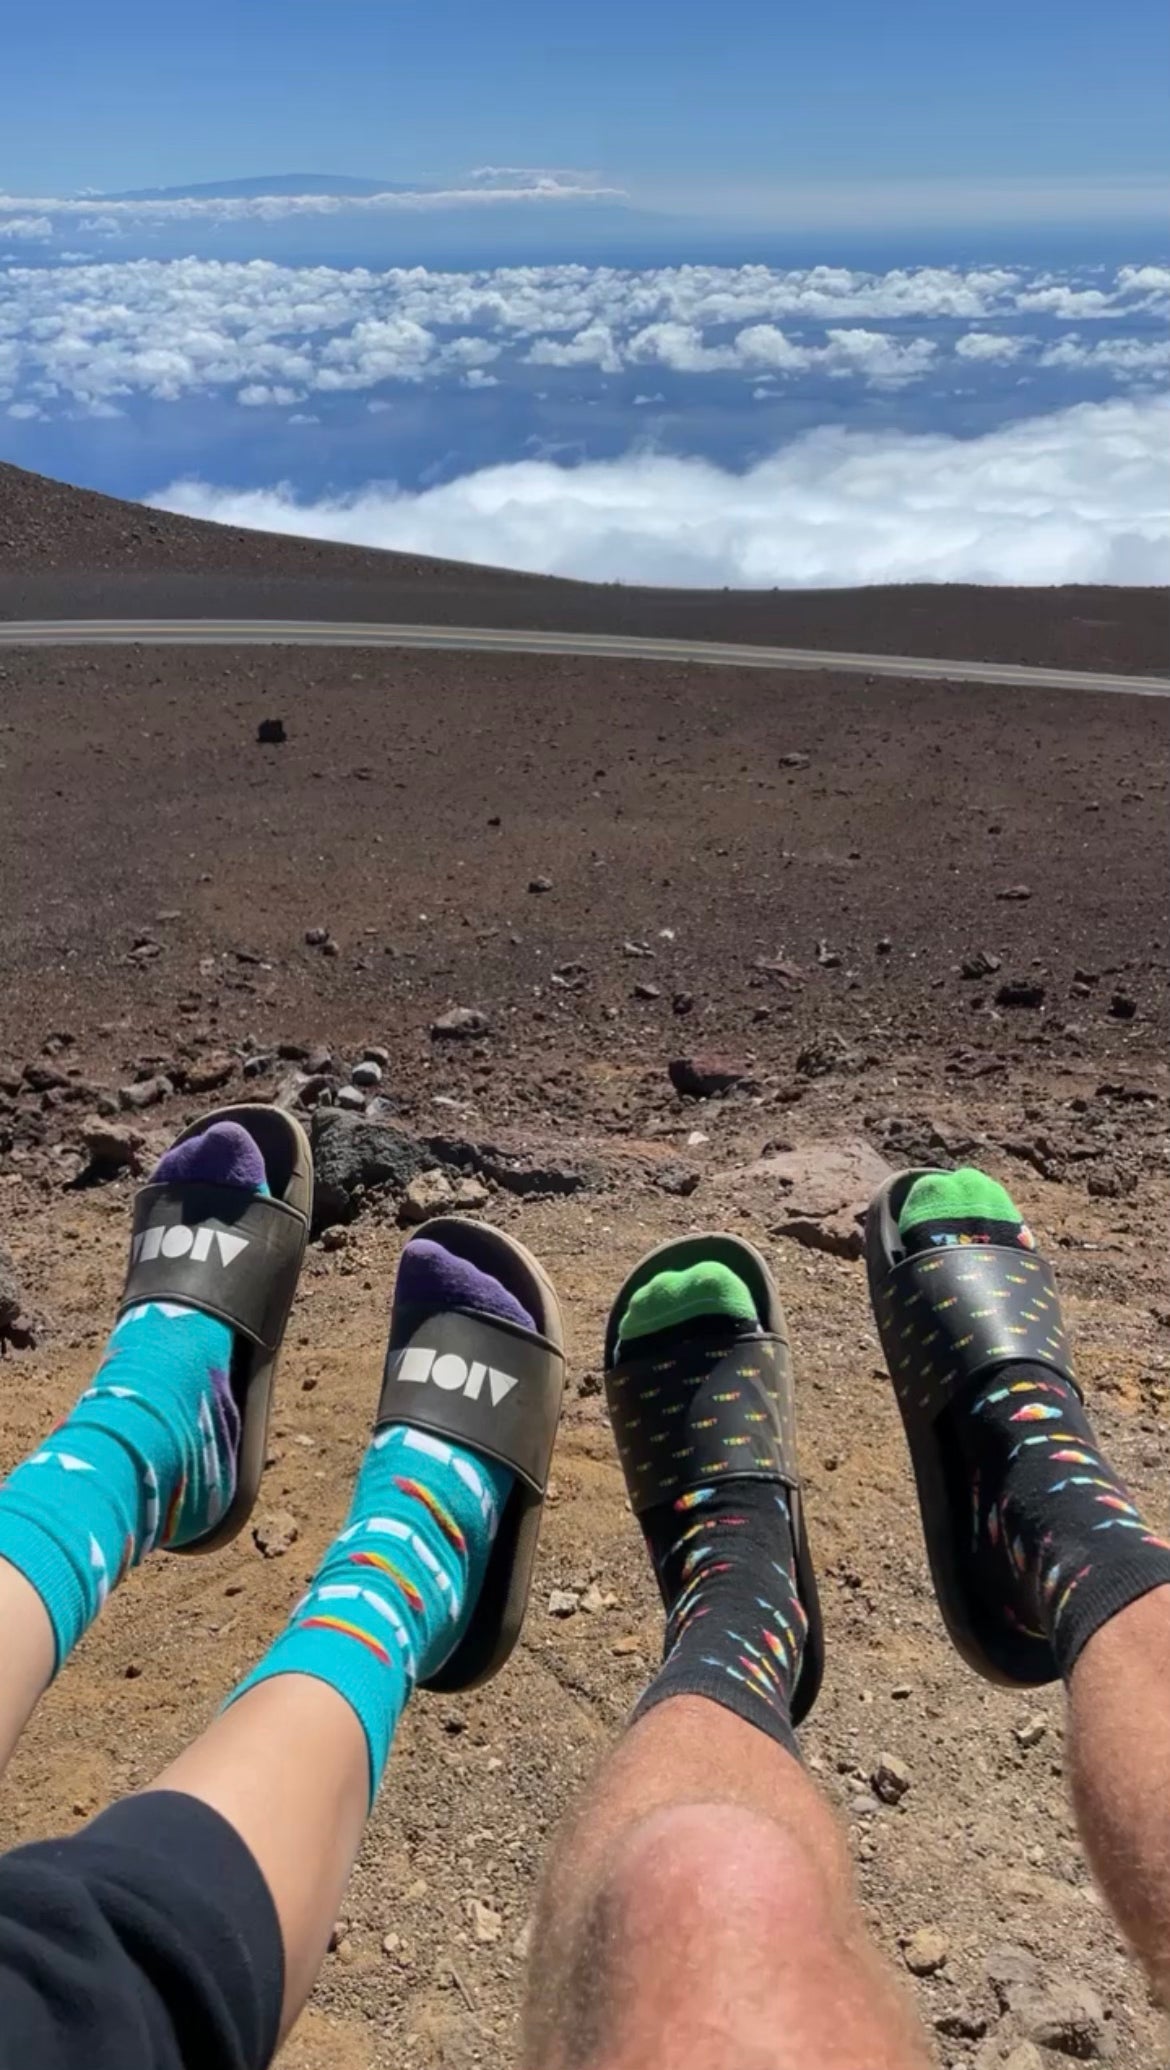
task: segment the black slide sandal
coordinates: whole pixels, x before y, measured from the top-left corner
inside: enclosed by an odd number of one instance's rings
[[[972,1491],[953,1447],[946,1444],[946,1411],[976,1390],[981,1375],[1015,1361],[1049,1368],[1078,1393],[1053,1274],[1045,1259],[1016,1247],[957,1244],[908,1254],[898,1228],[898,1214],[910,1187],[927,1173],[917,1169],[897,1174],[878,1191],[868,1209],[866,1232],[869,1289],[882,1346],[906,1433],[917,1486],[924,1535],[936,1596],[951,1640],[968,1665],[987,1680],[1005,1686],[1042,1686],[1060,1678],[1049,1642],[1013,1628],[1001,1608],[985,1603],[971,1590]]]
[[[721,1472],[778,1483],[785,1488],[791,1518],[799,1599],[809,1620],[799,1677],[792,1697],[792,1722],[798,1725],[810,1712],[820,1688],[824,1666],[824,1634],[797,1464],[793,1370],[786,1322],[775,1281],[761,1253],[745,1240],[725,1233],[672,1240],[648,1253],[625,1281],[610,1312],[605,1341],[605,1381],[610,1418],[635,1516],[670,1499],[697,1480]],[[658,1273],[713,1262],[728,1266],[751,1289],[764,1338],[739,1334],[731,1321],[718,1358],[711,1359],[711,1339],[696,1338],[695,1386],[678,1425],[679,1444],[666,1456],[639,1441],[638,1401],[646,1388],[659,1384],[654,1361],[633,1351],[619,1362],[617,1356],[620,1321],[634,1293]],[[743,1407],[719,1401],[733,1379]],[[747,1413],[766,1412],[767,1424],[747,1427]],[[751,1462],[728,1467],[729,1450]]]
[[[468,1447],[512,1468],[516,1478],[500,1521],[475,1613],[463,1639],[438,1671],[421,1686],[448,1693],[467,1691],[491,1679],[507,1661],[520,1635],[528,1600],[565,1379],[563,1322],[555,1289],[536,1259],[516,1240],[482,1222],[450,1215],[422,1224],[411,1237],[432,1240],[502,1282],[537,1320],[536,1333],[471,1308],[440,1310],[395,1301],[375,1428],[400,1423]]]
[[[215,1111],[190,1126],[175,1141],[185,1141],[218,1122],[235,1122],[253,1137],[264,1159],[270,1198],[227,1186],[186,1182],[146,1185],[135,1198],[130,1263],[118,1313],[148,1300],[195,1307],[230,1324],[236,1334],[230,1385],[242,1415],[235,1496],[221,1520],[205,1535],[172,1551],[203,1554],[224,1546],[238,1535],[252,1512],[262,1477],[276,1366],[308,1239],[313,1197],[312,1155],[306,1134],[289,1114],[268,1105],[240,1105]]]

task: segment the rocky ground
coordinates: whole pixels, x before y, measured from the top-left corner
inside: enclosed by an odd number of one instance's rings
[[[604,1312],[641,1249],[673,1233],[724,1223],[763,1245],[776,1265],[798,1354],[801,1437],[828,1627],[829,1673],[804,1749],[847,1827],[867,1911],[951,2070],[1056,2070],[1073,2056],[1149,2070],[1166,2056],[1144,1989],[1089,1881],[1063,1791],[1058,1694],[1011,1696],[974,1682],[945,1643],[927,1578],[907,1464],[866,1303],[856,1210],[887,1165],[979,1159],[1010,1185],[1057,1264],[1098,1424],[1152,1514],[1167,1525],[1170,1296],[1164,1283],[1167,957],[1164,707],[1140,700],[458,657],[192,653],[8,654],[0,678],[0,1237],[12,1261],[0,1308],[9,1347],[0,1406],[0,1465],[12,1463],[85,1384],[116,1301],[133,1183],[183,1120],[231,1097],[280,1098],[305,1115],[317,1146],[322,1206],[287,1347],[257,1528],[221,1555],[156,1561],[130,1580],[41,1709],[0,1797],[0,1840],[68,1829],[165,1762],[275,1632],[341,1516],[377,1392],[389,1286],[410,1216],[455,1195],[518,1232],[555,1274],[567,1312],[572,1380],[529,1623],[509,1670],[468,1700],[421,1699],[409,1713],[316,1996],[284,2058],[298,2070],[501,2069],[512,2061],[535,1875],[556,1822],[619,1728],[660,1646],[655,1592],[624,1497],[597,1382]],[[259,744],[264,719],[281,721],[284,742]]]

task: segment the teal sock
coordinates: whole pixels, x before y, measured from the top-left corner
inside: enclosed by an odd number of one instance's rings
[[[376,1433],[360,1471],[349,1515],[283,1635],[231,1699],[262,1681],[287,1673],[307,1674],[330,1685],[348,1702],[363,1728],[367,1744],[371,1804],[381,1780],[400,1714],[417,1684],[430,1678],[455,1651],[475,1611],[501,1514],[513,1484],[512,1470],[468,1449],[411,1427],[392,1425]],[[533,1318],[507,1286],[422,1234],[408,1244],[400,1261],[395,1298],[419,1310],[481,1312],[534,1330]]]
[[[399,1717],[416,1685],[436,1672],[458,1645],[474,1610],[501,1513],[514,1479],[511,1470],[485,1457],[415,1429],[394,1425],[376,1434],[361,1469],[345,1528],[330,1548],[284,1634],[233,1695],[231,1701],[261,1682],[283,1674],[305,1674],[330,1685],[349,1703],[364,1730],[369,1758],[370,1801],[376,1795]]]
[[[156,1547],[179,1547],[209,1531],[225,1512],[235,1492],[239,1413],[230,1390],[232,1330],[217,1318],[174,1303],[152,1302],[130,1309],[117,1322],[94,1380],[66,1420],[0,1485],[0,1555],[21,1572],[41,1597],[53,1627],[56,1673],[125,1573]],[[226,1154],[234,1153],[251,1190],[267,1193],[259,1151],[235,1124],[218,1124],[181,1150],[181,1172],[190,1180],[221,1178]],[[163,1159],[155,1178],[167,1179],[174,1150]]]

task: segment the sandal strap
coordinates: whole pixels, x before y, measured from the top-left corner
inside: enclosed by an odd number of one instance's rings
[[[274,1352],[280,1343],[299,1273],[306,1230],[304,1214],[278,1200],[261,1194],[246,1194],[238,1187],[187,1181],[144,1186],[135,1198],[129,1267],[118,1312],[149,1301],[173,1302],[214,1315],[265,1351]]]
[[[1009,1363],[1024,1362],[1050,1368],[1079,1393],[1052,1269],[1043,1258],[1009,1247],[951,1245],[929,1252],[911,1253],[894,1267],[875,1296],[877,1320],[891,1374],[904,1414],[928,1423],[985,1371]]]
[[[691,1338],[674,1355],[668,1350],[623,1358],[605,1374],[611,1422],[635,1515],[698,1485],[730,1477],[764,1479],[798,1490],[791,1356],[787,1341],[776,1335],[738,1334],[706,1345]],[[665,1392],[673,1397],[665,1412],[657,1399]]]
[[[376,1424],[401,1423],[469,1447],[510,1467],[539,1497],[546,1491],[561,1402],[564,1359],[557,1345],[538,1333],[470,1308],[427,1313],[408,1303],[396,1305]],[[556,1385],[550,1384],[550,1366],[556,1371]]]

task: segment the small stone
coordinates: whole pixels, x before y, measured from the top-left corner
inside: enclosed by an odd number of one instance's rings
[[[553,889],[553,880],[545,875],[537,875],[530,879],[528,885],[528,893],[536,895],[546,893]]]
[[[579,1599],[575,1593],[562,1589],[554,1589],[550,1594],[548,1601],[548,1614],[559,1619],[567,1619],[576,1615],[579,1607]]]
[[[961,974],[964,979],[970,981],[982,979],[998,972],[1002,966],[1000,958],[985,950],[980,950],[965,958],[961,966]]]
[[[1004,887],[996,893],[996,898],[1002,902],[1027,902],[1032,896],[1032,890],[1025,884],[1020,883]]]
[[[511,1952],[518,1961],[526,1961],[531,1949],[535,1924],[534,1916],[530,1915],[523,1925],[513,1941]]]
[[[661,1192],[680,1197],[690,1197],[700,1184],[701,1174],[691,1168],[675,1164],[669,1164],[658,1168],[654,1174],[654,1184]]]
[[[412,1179],[406,1189],[400,1204],[398,1218],[401,1225],[408,1226],[422,1223],[453,1205],[453,1188],[449,1176],[440,1168],[436,1167],[424,1171]]]
[[[638,981],[633,988],[633,997],[639,1000],[649,1002],[658,1000],[661,996],[661,988],[649,981]]]
[[[349,1923],[342,1918],[334,1922],[330,1934],[328,1945],[329,1953],[334,1953],[349,1933]]]
[[[334,1097],[335,1105],[347,1112],[363,1112],[366,1105],[366,1098],[362,1091],[355,1085],[340,1087]]]
[[[672,1009],[675,1014],[681,1017],[685,1016],[691,1012],[694,1006],[694,995],[688,991],[678,991],[672,997]]]
[[[609,1599],[595,1583],[591,1583],[579,1597],[579,1607],[582,1612],[591,1615],[602,1614],[609,1606]]]
[[[503,1933],[503,1920],[500,1914],[490,1906],[477,1899],[473,1898],[468,1901],[466,1909],[475,1942],[481,1945],[490,1945],[499,1941]]]
[[[86,1124],[82,1132],[82,1144],[89,1157],[89,1166],[85,1176],[88,1181],[112,1178],[122,1171],[138,1173],[146,1140],[136,1129],[104,1120]]]
[[[324,1251],[332,1253],[346,1249],[350,1240],[349,1228],[341,1224],[334,1224],[326,1227],[321,1234],[321,1246]]]
[[[212,1052],[189,1065],[184,1074],[184,1090],[197,1094],[209,1092],[225,1086],[235,1074],[237,1067],[237,1059],[226,1052]]]
[[[438,1017],[431,1025],[430,1033],[433,1039],[471,1039],[489,1033],[490,1023],[488,1016],[480,1010],[466,1007],[454,1007]]]
[[[1026,1720],[1015,1728],[1014,1736],[1021,1748],[1028,1749],[1035,1747],[1045,1738],[1048,1729],[1047,1722],[1042,1716],[1036,1715]]]
[[[384,1070],[390,1064],[390,1053],[384,1046],[368,1044],[363,1047],[362,1055],[363,1059],[376,1064]]]
[[[330,935],[321,946],[321,953],[325,958],[335,959],[339,957],[341,953],[340,943]]]
[[[890,1805],[898,1805],[912,1788],[912,1778],[908,1770],[898,1757],[883,1753],[871,1774],[871,1788],[882,1801]]]
[[[136,1660],[131,1660],[124,1669],[124,1679],[133,1680],[140,1678],[144,1672],[142,1663]]]
[[[1126,1021],[1134,1019],[1137,1013],[1137,1002],[1131,995],[1121,991],[1117,991],[1112,994],[1109,1009],[1110,1017]]]
[[[806,753],[793,751],[782,755],[778,759],[778,767],[789,770],[799,770],[807,768],[810,764],[810,756]]]
[[[887,956],[892,953],[893,947],[893,942],[891,938],[887,936],[880,937],[875,946],[876,954],[880,956]]]
[[[258,722],[256,738],[258,744],[284,744],[288,738],[283,720],[278,718],[268,718]]]
[[[840,966],[842,959],[840,953],[832,949],[826,939],[819,939],[816,945],[816,961],[819,966],[829,968],[835,968]]]
[[[1041,983],[1030,980],[1005,981],[998,989],[995,995],[995,1004],[1008,1009],[1037,1009],[1043,1006],[1047,988]]]
[[[478,1212],[488,1204],[490,1197],[490,1190],[483,1181],[473,1176],[467,1176],[458,1180],[455,1185],[452,1203],[455,1208],[462,1212]]]
[[[640,1652],[642,1644],[636,1635],[626,1635],[614,1641],[610,1649],[612,1655],[617,1658],[628,1658]]]
[[[370,1089],[376,1088],[381,1082],[383,1074],[381,1066],[373,1060],[365,1059],[354,1065],[350,1078],[355,1087]]]
[[[396,1932],[389,1932],[383,1938],[381,1944],[382,1952],[389,1957],[397,1955],[402,1945],[401,1938]]]
[[[1056,1983],[1038,1992],[1026,1991],[1013,2000],[1012,2010],[1026,2038],[1037,2045],[1080,2060],[1104,2060],[1113,2054],[1113,2040],[1100,1999],[1088,1985],[1070,1980]]]
[[[892,1700],[901,1701],[909,1699],[913,1693],[913,1684],[904,1682],[893,1686],[890,1692]]]
[[[252,1535],[255,1545],[266,1559],[275,1559],[284,1556],[299,1539],[299,1526],[293,1515],[288,1510],[276,1510],[263,1515],[253,1527]]]
[[[934,1975],[946,1965],[949,1955],[949,1943],[940,1928],[934,1924],[927,1924],[915,1930],[903,1946],[903,1956],[907,1969],[915,1976],[924,1977]]]
[[[159,1075],[131,1085],[120,1087],[118,1093],[119,1102],[122,1108],[134,1111],[142,1111],[172,1096],[174,1088],[169,1078]]]
[[[336,1956],[339,1962],[346,1966],[350,1966],[356,1959],[357,1951],[351,1939],[346,1935],[340,1940],[335,1950]]]
[[[310,947],[321,948],[330,937],[328,928],[321,926],[313,926],[305,930],[304,939],[305,944]],[[296,1048],[296,1045],[288,1046],[283,1044],[280,1052],[283,1056],[289,1047]],[[303,1051],[298,1053],[303,1056]]]
[[[707,1098],[725,1095],[748,1083],[747,1066],[739,1060],[713,1053],[697,1053],[672,1060],[667,1068],[674,1090],[685,1097]]]

